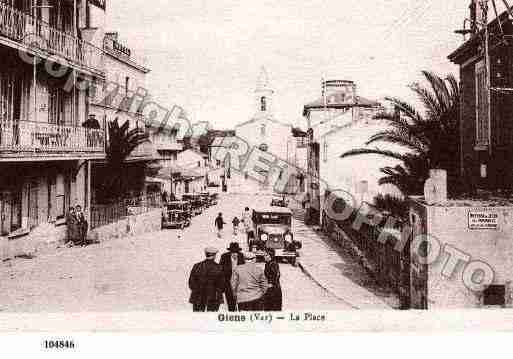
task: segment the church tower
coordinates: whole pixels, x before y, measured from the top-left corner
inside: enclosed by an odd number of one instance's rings
[[[270,116],[272,108],[272,96],[274,92],[269,85],[268,75],[264,67],[262,65],[260,72],[257,82],[255,93],[256,104],[257,114],[265,116]]]

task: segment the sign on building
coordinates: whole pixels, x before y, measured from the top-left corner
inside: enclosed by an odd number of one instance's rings
[[[468,213],[468,228],[471,230],[499,230],[499,213],[493,210],[479,209],[471,209]]]

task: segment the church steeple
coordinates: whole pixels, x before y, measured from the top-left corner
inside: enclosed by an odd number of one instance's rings
[[[269,80],[267,72],[264,66],[262,66],[260,72],[257,82],[255,92],[256,100],[257,112],[264,113],[268,113],[270,112],[272,96],[274,92],[269,84]]]

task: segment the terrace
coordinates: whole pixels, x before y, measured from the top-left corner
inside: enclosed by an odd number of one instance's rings
[[[56,57],[65,64],[72,66],[78,67],[83,70],[90,71],[99,74],[103,74],[102,65],[102,50],[89,43],[82,40],[72,34],[59,30],[43,20],[30,15],[7,4],[0,1],[0,43],[18,49],[36,53],[40,56],[45,57],[51,57],[54,61]]]
[[[42,122],[21,121],[8,124],[0,124],[0,159],[11,160],[14,158],[43,157],[50,159],[61,156],[70,157],[94,157],[103,158],[105,154],[104,144],[105,140],[105,134],[103,129],[95,129],[73,126],[60,125]]]

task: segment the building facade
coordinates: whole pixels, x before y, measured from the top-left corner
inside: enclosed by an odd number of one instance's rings
[[[255,97],[255,113],[250,119],[235,126],[235,133],[238,138],[246,142],[250,149],[256,149],[270,153],[284,161],[291,162],[296,152],[296,141],[292,134],[292,125],[282,122],[275,118],[273,111],[273,99],[274,91],[269,84],[267,73],[262,67],[254,93]],[[234,191],[252,193],[261,192],[265,192],[269,193],[273,192],[273,185],[269,183],[258,183],[254,180],[250,178],[244,173],[232,173],[230,185]],[[294,192],[295,182],[290,184],[288,191]]]
[[[0,257],[16,255],[7,252],[22,242],[34,248],[39,244],[30,242],[37,228],[44,228],[44,241],[59,241],[65,237],[65,216],[70,206],[80,205],[87,210],[90,205],[90,183],[91,161],[105,158],[105,132],[103,127],[91,128],[83,126],[89,116],[88,95],[87,91],[79,91],[75,85],[83,80],[100,82],[104,77],[101,49],[81,39],[88,29],[88,7],[92,6],[87,1],[47,0],[35,2],[23,0],[11,0],[0,3],[0,54],[2,61],[0,68],[0,174],[0,241],[4,250]]]
[[[385,160],[376,158],[351,158],[341,159],[339,155],[351,149],[363,147],[370,136],[384,127],[378,123],[372,121],[373,116],[384,109],[379,102],[366,99],[357,95],[357,88],[355,82],[344,80],[328,80],[323,83],[323,92],[321,98],[305,105],[303,111],[308,127],[307,136],[307,187],[310,211],[309,220],[315,224],[320,223],[324,209],[324,201],[329,191],[342,190],[349,192],[358,200],[370,200],[380,189],[377,183],[379,176],[379,168],[389,163]]]
[[[492,190],[512,190],[511,180],[513,173],[513,165],[509,159],[513,156],[513,127],[510,118],[513,108],[512,102],[513,96],[513,45],[508,41],[504,41],[513,35],[513,29],[508,13],[504,13],[488,24],[489,38],[489,64],[485,59],[483,50],[484,46],[484,30],[474,26],[470,38],[457,49],[449,55],[449,59],[459,66],[460,76],[461,109],[460,114],[460,139],[461,143],[460,152],[460,170],[462,178],[467,178],[473,192],[477,189]],[[479,6],[472,2],[470,17],[476,19]],[[490,88],[486,85],[489,71]]]

